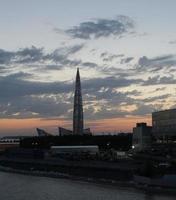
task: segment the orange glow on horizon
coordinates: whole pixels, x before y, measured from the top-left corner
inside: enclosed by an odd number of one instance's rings
[[[35,118],[31,119],[1,119],[0,122],[0,133],[7,132],[13,133],[13,131],[22,130],[20,131],[24,130],[24,132],[28,130],[33,130],[34,133],[37,127],[45,129],[50,132],[52,133],[53,129],[57,130],[57,127],[60,126],[67,128],[72,129],[72,121],[68,121],[61,119],[51,119],[53,120],[48,119]],[[92,120],[86,121],[85,126],[86,127],[90,127],[93,133],[94,132],[132,132],[132,128],[135,127],[136,123],[141,122],[145,122],[150,125],[151,125],[151,116],[146,116],[144,117],[136,117],[118,118],[108,119],[96,120]]]
[[[120,118],[106,119],[94,121],[89,121],[91,122],[87,123],[93,132],[127,132],[132,132],[132,128],[136,126],[136,123],[142,122],[146,122],[149,125],[151,125],[151,117],[149,116],[145,117],[136,117]]]
[[[0,127],[1,127],[0,129],[7,129],[5,128],[12,129],[34,128],[40,126],[51,126],[55,124],[56,126],[59,122],[59,120],[45,120],[38,118],[33,118],[35,119],[31,118],[33,119],[1,119],[0,122]]]

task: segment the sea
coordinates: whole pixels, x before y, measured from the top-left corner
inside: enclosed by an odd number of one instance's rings
[[[117,186],[105,184],[104,186],[103,184],[89,183],[91,182],[73,180],[56,178],[41,177],[28,175],[15,174],[15,173],[0,172],[0,200],[175,200],[176,196],[167,195],[159,194],[153,194],[131,188],[125,188]]]

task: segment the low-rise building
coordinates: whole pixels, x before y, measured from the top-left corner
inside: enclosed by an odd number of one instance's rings
[[[63,136],[74,135],[73,133],[74,132],[68,129],[62,128],[64,127],[60,127],[58,128],[59,132],[59,136]],[[85,128],[87,129],[83,129],[83,135],[92,135],[90,128]]]
[[[26,136],[5,136],[1,138],[0,139],[0,152],[4,151],[11,148],[18,147],[19,147],[20,143],[20,140],[24,138]]]

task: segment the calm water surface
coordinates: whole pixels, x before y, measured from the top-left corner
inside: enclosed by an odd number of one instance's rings
[[[176,197],[145,194],[144,192],[137,191],[133,189],[123,189],[118,187],[112,186],[104,186],[96,184],[91,183],[74,181],[65,179],[57,179],[51,178],[30,176],[1,172],[0,173],[0,200],[175,200]]]

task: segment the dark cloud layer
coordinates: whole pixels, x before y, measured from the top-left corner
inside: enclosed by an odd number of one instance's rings
[[[0,100],[0,118],[8,118],[47,117],[60,116],[64,114],[66,117],[68,114],[68,110],[72,108],[73,98],[74,83],[70,82],[50,82],[52,83],[44,82],[28,81],[24,79],[33,76],[27,73],[20,72],[6,76],[0,76],[0,89],[1,93]],[[83,93],[85,100],[85,104],[91,104],[92,100],[97,101],[105,100],[107,102],[102,106],[113,105],[116,101],[116,105],[126,101],[132,100],[128,97],[126,97],[132,93],[123,94],[118,92],[113,91],[113,88],[117,88],[126,87],[141,80],[133,80],[121,78],[111,77],[105,78],[96,78],[82,81]],[[102,93],[101,90],[105,90]],[[137,94],[136,92],[132,94]]]
[[[43,48],[38,48],[33,46],[29,48],[20,49],[12,52],[0,49],[0,70],[1,74],[0,79],[0,89],[1,93],[0,98],[0,118],[24,118],[39,117],[43,118],[60,117],[68,119],[72,118],[73,99],[74,83],[69,81],[63,82],[46,82],[32,81],[34,74],[26,73],[18,71],[18,73],[12,73],[15,71],[10,71],[14,65],[20,66],[22,71],[26,67],[37,67],[31,70],[36,73],[42,70],[54,70],[63,69],[63,67],[71,68],[80,66],[87,69],[93,69],[109,77],[82,79],[82,87],[85,110],[85,115],[87,119],[98,119],[118,117],[125,117],[128,115],[145,115],[149,114],[157,108],[163,108],[160,104],[168,99],[172,95],[168,94],[163,94],[148,98],[141,99],[142,91],[135,90],[127,92],[122,92],[122,88],[136,85],[143,86],[151,86],[164,85],[165,87],[159,88],[155,91],[162,91],[167,85],[176,83],[174,75],[169,74],[166,76],[156,75],[150,75],[150,77],[145,80],[136,77],[137,72],[144,72],[144,69],[156,70],[156,71],[164,67],[170,67],[175,66],[176,60],[174,55],[161,56],[153,58],[149,58],[145,56],[140,58],[137,64],[138,67],[130,68],[127,66],[134,62],[134,58],[121,54],[111,54],[106,52],[98,54],[104,63],[101,65],[91,60],[89,61],[83,61],[80,59],[70,59],[72,55],[80,51],[85,46],[83,44],[59,48],[49,53],[46,53]],[[126,65],[129,69],[123,68],[118,68],[114,66],[109,66],[108,62],[115,61],[116,58],[119,64]],[[97,33],[100,32],[97,36],[95,32],[90,33],[88,37],[98,37],[109,36],[110,32],[105,35],[98,29]],[[125,106],[131,106],[134,108],[136,105],[136,110],[128,111],[122,108]],[[4,71],[9,68],[9,72],[4,74]],[[94,22],[98,27],[99,21]],[[156,105],[152,102],[157,102],[157,105]],[[122,33],[118,32],[117,35]]]
[[[74,87],[74,84],[69,82],[44,82],[28,81],[24,79],[30,77],[33,75],[27,73],[19,72],[20,73],[16,73],[6,76],[0,76],[0,88],[1,94],[0,99],[3,98],[9,97],[10,98],[29,95],[36,95],[52,93],[56,94],[59,93],[65,93],[72,92]],[[104,78],[94,78],[82,81],[83,90],[88,91],[97,91],[101,89],[102,87],[109,88],[118,88],[123,87],[140,82],[142,80],[138,79],[130,79],[111,77],[108,77]]]
[[[22,73],[16,73],[18,74],[14,74],[4,77],[0,77],[0,88],[1,94],[0,99],[2,99],[9,98],[9,99],[18,97],[23,96],[32,95],[36,95],[50,93],[57,93],[70,92],[73,88],[73,86],[72,85],[65,82],[54,82],[50,83],[44,82],[37,82],[22,80],[21,77],[25,77],[30,75]]]
[[[125,16],[119,16],[115,19],[98,19],[94,21],[89,21],[80,23],[78,26],[75,26],[65,31],[66,33],[74,38],[87,39],[104,37],[113,36],[119,36],[127,32],[132,28],[134,27],[134,23],[133,22],[129,17]]]

